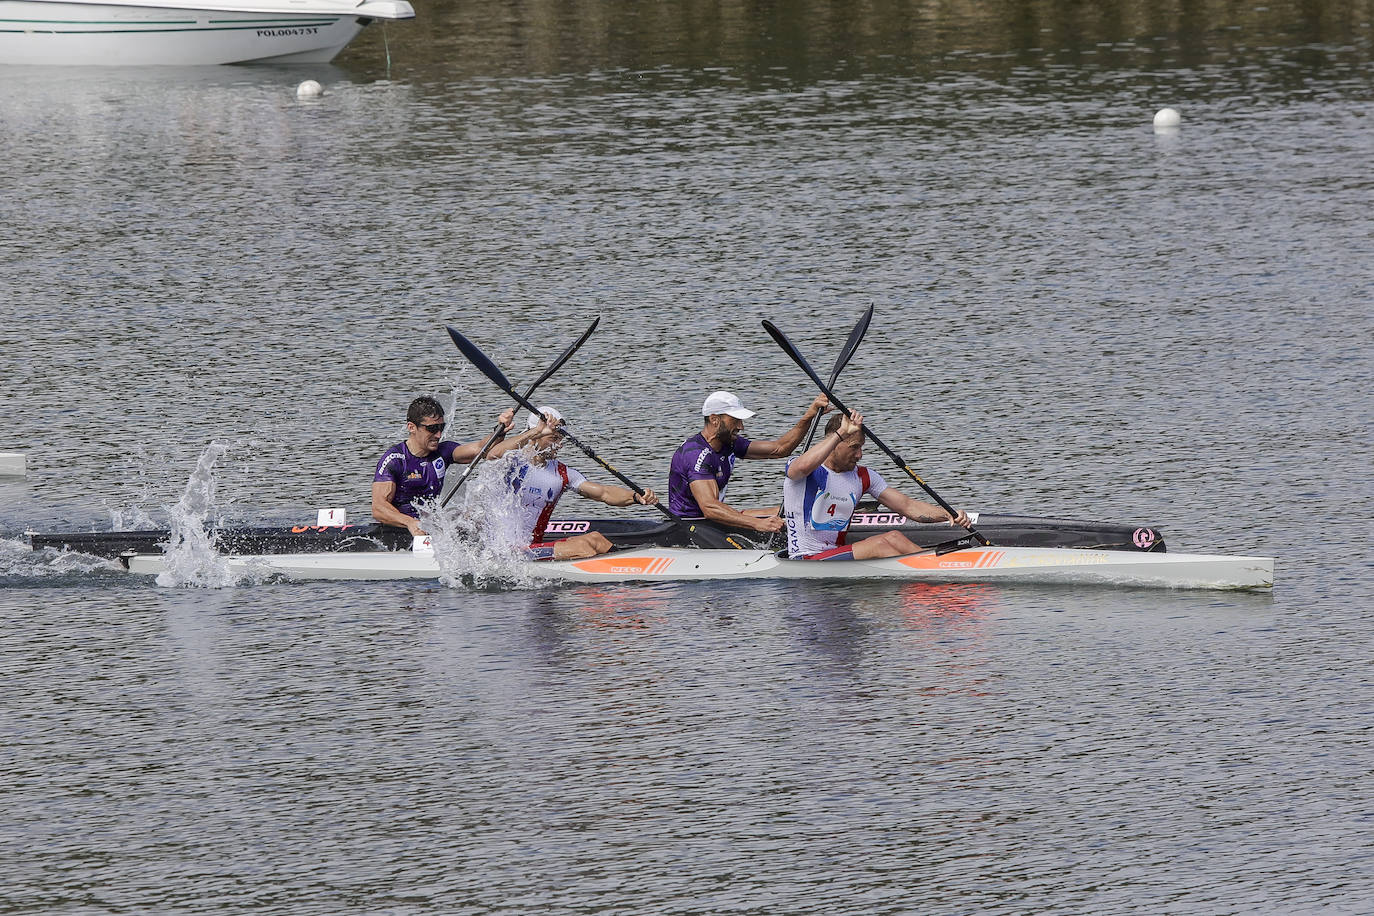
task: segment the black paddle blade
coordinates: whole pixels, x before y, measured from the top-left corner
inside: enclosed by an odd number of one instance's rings
[[[927,549],[939,555],[970,548],[980,544],[988,546],[988,541],[980,536],[972,533],[955,539],[937,544]]]
[[[515,394],[510,383],[502,371],[474,344],[451,326],[447,326],[447,330],[454,343],[469,361],[500,388],[520,400],[519,395]]]
[[[832,371],[828,385],[833,388],[840,374],[853,356],[864,336],[873,317],[874,308],[871,304],[856,323],[838,357]],[[803,452],[809,449],[821,422],[822,415],[818,414],[813,420],[802,448]]]
[[[825,383],[810,364],[785,335],[771,321],[764,319],[762,323],[763,327],[786,354],[807,374],[822,393],[826,395],[833,405],[847,416],[850,412],[834,394],[830,386]]]
[[[531,398],[538,386],[549,378],[587,341],[599,324],[600,316],[598,316],[576,342],[570,345],[540,377],[526,389],[524,397]],[[470,463],[463,475],[447,494],[440,503],[441,507],[446,506],[482,461],[499,436],[503,428],[499,423],[484,444],[476,459]],[[456,344],[467,353],[458,339],[465,339],[450,327],[448,329]],[[468,345],[473,352],[481,353],[469,340]],[[499,370],[493,364],[491,368],[500,374]]]
[[[747,549],[737,539],[710,525],[695,521],[689,522],[683,520],[683,527],[695,546],[710,549]]]
[[[840,374],[853,356],[859,344],[865,335],[874,314],[874,306],[870,305],[859,319],[850,334],[833,369],[829,385],[834,385]]]
[[[538,379],[526,389],[525,398],[532,397],[535,389],[550,377],[588,340],[599,324],[600,315],[590,323],[590,325],[577,341],[570,345]]]

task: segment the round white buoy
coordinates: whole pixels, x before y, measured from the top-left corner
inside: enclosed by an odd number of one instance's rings
[[[299,84],[295,91],[298,98],[316,98],[324,95],[324,90],[321,84],[314,80],[305,80]]]
[[[1156,128],[1175,128],[1179,126],[1181,121],[1180,113],[1176,109],[1170,108],[1163,108],[1156,113],[1153,120],[1153,126]]]

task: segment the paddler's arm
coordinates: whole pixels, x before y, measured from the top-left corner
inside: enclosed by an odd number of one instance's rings
[[[483,438],[459,445],[454,450],[452,458],[453,463],[470,463],[475,460],[480,453],[488,438],[484,436]],[[498,416],[497,422],[503,426],[499,441],[488,453],[488,457],[495,457],[496,449],[500,448],[501,442],[514,425],[514,408],[509,408]]]
[[[900,513],[909,519],[920,522],[946,522],[968,528],[972,524],[964,510],[957,510],[957,514],[952,520],[945,510],[937,505],[914,499],[889,486],[878,497],[878,501],[886,507]]]
[[[818,395],[793,427],[777,439],[771,440],[751,440],[745,455],[748,458],[781,458],[791,454],[801,442],[813,419],[830,409],[829,400],[823,395]]]
[[[779,516],[771,513],[766,517],[751,516],[734,509],[723,503],[719,498],[719,489],[713,479],[690,481],[691,494],[707,520],[718,523],[765,533],[770,533],[782,530],[787,523]]]
[[[852,412],[850,416],[844,419],[836,431],[828,434],[817,443],[789,464],[786,472],[788,477],[794,480],[803,480],[824,462],[844,438],[858,431],[862,425],[862,413]]]
[[[396,489],[395,481],[374,481],[372,487],[371,511],[374,519],[381,523],[406,528],[414,535],[422,535],[426,533],[420,526],[419,520],[400,511],[391,501]]]
[[[646,488],[642,497],[630,489],[619,486],[601,484],[586,480],[577,489],[579,495],[615,507],[625,507],[637,503],[644,505],[654,505],[658,500],[653,488]]]
[[[533,429],[529,429],[515,436],[506,438],[496,444],[487,454],[487,460],[494,460],[502,456],[509,451],[521,448],[530,440],[547,431],[547,426],[541,425]]]

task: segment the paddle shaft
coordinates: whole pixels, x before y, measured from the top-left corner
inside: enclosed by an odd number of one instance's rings
[[[840,373],[852,357],[863,337],[873,316],[874,308],[871,304],[861,316],[851,332],[835,363],[828,383],[833,387]],[[809,449],[820,424],[823,414],[818,412],[811,423],[804,443],[801,448],[802,454]],[[784,514],[785,506],[779,505],[777,514],[780,518]]]
[[[498,422],[476,457],[468,466],[458,481],[443,498],[440,503],[441,508],[447,505],[486,456],[489,450],[501,439],[505,426]],[[569,346],[541,376],[526,389],[524,397],[530,398],[538,387],[558,370],[590,337],[599,324],[599,315],[589,326],[579,339]]]
[[[820,377],[786,336],[769,321],[763,320],[763,326],[785,352],[812,380],[838,410],[847,417],[852,413]],[[956,511],[908,465],[904,459],[888,446],[865,424],[862,428],[869,439],[915,482],[943,509],[953,518],[957,515]],[[988,539],[970,525],[968,530],[983,545],[991,544]]]

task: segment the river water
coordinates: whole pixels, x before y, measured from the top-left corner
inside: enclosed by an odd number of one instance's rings
[[[693,2],[675,5],[417,4],[417,21],[372,28],[330,67],[130,71],[9,69],[0,74],[0,448],[28,454],[30,474],[0,482],[0,912],[585,913],[1365,913],[1374,898],[1370,441],[1374,274],[1374,16],[1367,4],[1167,7],[753,5]],[[365,516],[372,463],[403,431],[404,404],[421,392],[448,400],[459,435],[479,435],[504,403],[448,342],[445,323],[473,337],[517,383],[531,380],[599,314],[594,338],[542,391],[625,473],[662,489],[671,450],[696,429],[704,394],[729,387],[759,412],[748,431],[772,436],[793,423],[813,391],[759,326],[771,318],[822,368],[869,303],[877,317],[839,388],[951,503],[970,508],[1155,524],[1174,550],[1277,556],[1273,593],[764,582],[498,590],[424,583],[247,583],[221,588],[162,587],[79,556],[30,554],[23,531],[165,525],[207,449],[216,454],[211,519],[308,523],[321,505]],[[730,487],[741,505],[776,499],[778,467],[751,462]],[[1166,104],[1183,113],[1179,131],[1155,133],[1150,120]],[[324,98],[298,102],[293,87],[307,76],[326,84]]]

